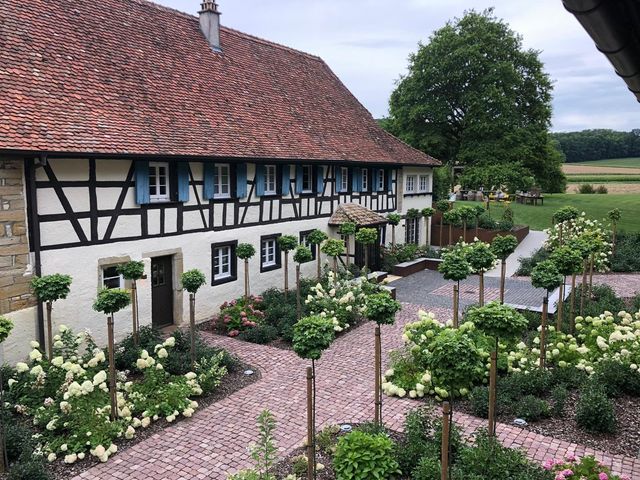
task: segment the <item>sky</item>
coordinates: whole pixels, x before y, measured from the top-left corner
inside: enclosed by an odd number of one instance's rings
[[[409,54],[416,51],[421,40],[425,44],[432,33],[452,18],[462,16],[465,10],[494,7],[497,16],[507,21],[515,31],[522,35],[524,47],[538,50],[546,69],[554,83],[552,130],[569,131],[596,128],[627,130],[640,127],[640,105],[603,55],[597,51],[593,42],[571,14],[564,9],[561,0],[384,0],[218,0],[223,25],[322,57],[352,92],[377,119],[388,114],[388,101],[398,79],[406,72]],[[200,5],[199,0],[154,0],[158,3],[196,15]]]

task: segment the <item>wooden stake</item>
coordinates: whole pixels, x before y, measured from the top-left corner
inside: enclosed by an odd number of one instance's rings
[[[47,335],[48,347],[47,352],[49,361],[51,361],[53,357],[53,345],[52,320],[52,302],[48,301],[46,304],[47,324]]]
[[[375,383],[375,409],[374,420],[375,424],[380,425],[382,424],[381,380],[381,334],[380,327],[378,324],[375,329]]]
[[[454,309],[453,324],[454,328],[458,328],[458,320],[459,298],[459,281],[453,288],[454,295],[453,302],[453,311]]]
[[[196,360],[195,335],[195,294],[190,293],[189,299],[190,311],[190,347],[191,367],[193,370]]]
[[[312,367],[307,367],[306,371],[307,387],[307,464],[307,480],[313,480],[314,476],[315,458],[313,446],[315,439],[313,421],[313,399],[312,401],[313,389],[312,385],[313,379]]]
[[[546,356],[546,330],[547,326],[548,304],[548,292],[543,299],[543,307],[541,324],[540,341],[540,368],[543,369],[545,368]]]
[[[484,305],[484,272],[480,270],[479,275],[479,305],[482,306]]]
[[[497,351],[493,350],[491,353],[490,380],[489,391],[488,434],[490,438],[495,437],[496,429],[496,410],[497,388]]]
[[[575,331],[575,300],[576,278],[576,273],[572,273],[572,278],[571,290],[570,299],[570,314],[569,312],[570,333],[573,335]]]
[[[505,289],[506,265],[506,259],[502,259],[501,262],[501,270],[500,291],[500,303],[504,305]]]
[[[297,319],[300,320],[301,316],[301,310],[300,287],[300,265],[296,263],[296,273],[295,271],[296,277],[296,307]]]
[[[445,401],[443,404],[442,429],[441,454],[441,480],[448,480],[449,460],[449,447],[450,425],[450,413],[451,411],[449,402]]]
[[[112,422],[118,419],[117,409],[116,379],[116,377],[114,354],[114,320],[113,316],[107,316],[108,336],[108,349],[109,371],[109,388],[110,404],[111,408],[110,415]]]

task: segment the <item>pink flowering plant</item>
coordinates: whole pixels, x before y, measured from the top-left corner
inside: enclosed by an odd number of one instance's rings
[[[592,456],[587,456],[580,459],[573,455],[567,455],[564,460],[559,460],[549,459],[543,464],[543,468],[555,474],[554,480],[631,480],[627,475],[618,476],[611,473],[610,469],[601,464],[598,460]]]
[[[220,307],[219,323],[227,334],[228,336],[233,337],[237,336],[242,332],[253,328],[263,323],[265,315],[263,308],[263,300],[262,296],[251,295],[247,298],[243,297],[223,303]]]

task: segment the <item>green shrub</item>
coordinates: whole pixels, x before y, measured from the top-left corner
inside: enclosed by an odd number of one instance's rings
[[[537,250],[529,257],[520,257],[518,260],[520,264],[516,272],[516,275],[521,276],[530,276],[533,269],[537,264],[541,262],[549,259],[550,253],[544,248],[542,247]]]
[[[630,369],[628,365],[623,364],[615,360],[608,359],[601,362],[595,367],[595,371],[592,378],[593,382],[601,386],[609,397],[618,397],[626,393],[632,395],[636,396],[640,395],[640,376],[637,372]]]
[[[488,418],[489,390],[488,386],[480,386],[474,388],[471,393],[470,397],[471,407],[474,415],[480,418]]]
[[[640,249],[640,232],[631,233],[625,232],[618,232],[616,238],[616,248],[611,263],[611,269],[615,272],[631,272],[640,271],[640,257],[637,253]]]
[[[411,472],[411,480],[437,480],[441,478],[441,463],[439,458],[430,456],[423,456],[419,461],[418,465]]]
[[[605,390],[592,383],[581,392],[577,406],[576,413],[576,422],[582,428],[588,431],[595,432],[610,433],[616,430],[616,420],[613,403],[607,397]]]
[[[549,406],[547,402],[532,395],[524,395],[515,405],[514,411],[517,416],[531,422],[534,422],[549,416]]]
[[[554,417],[562,417],[564,412],[565,407],[568,394],[567,388],[563,385],[558,385],[552,389],[551,394],[553,401],[552,409],[552,413]]]
[[[577,188],[577,192],[581,194],[594,194],[597,192],[592,184],[582,184]]]
[[[564,368],[555,368],[550,370],[550,386],[564,386],[568,389],[578,389],[582,387],[589,378],[588,374],[584,370],[580,370],[571,365]]]
[[[191,371],[190,352],[190,337],[189,330],[176,330],[173,335],[175,339],[175,346],[170,356],[163,361],[163,366],[168,373],[175,375],[183,375]],[[211,358],[220,354],[220,366],[224,366],[228,372],[234,372],[239,369],[240,363],[238,359],[224,350],[207,345],[196,330],[196,359]],[[153,352],[153,347],[149,350]]]
[[[340,480],[351,480],[390,479],[400,473],[399,466],[395,458],[395,447],[393,441],[383,434],[369,434],[356,430],[339,439],[333,461],[333,466],[336,473],[336,478]]]
[[[297,477],[305,477],[308,469],[308,461],[305,455],[298,455],[291,460],[292,466],[292,470],[293,474]]]
[[[42,460],[35,457],[30,457],[27,459],[17,463],[12,466],[6,480],[51,480],[52,476],[48,472]]]
[[[608,192],[608,190],[605,185],[599,185],[596,189],[596,193],[599,194],[607,194]]]
[[[264,345],[269,343],[278,338],[278,329],[271,325],[259,325],[243,332],[238,336],[239,339],[253,343],[260,344]]]
[[[220,384],[222,379],[227,373],[227,368],[223,365],[225,352],[221,351],[215,355],[208,357],[201,357],[194,366],[194,373],[196,373],[198,382],[200,386],[205,394],[213,392]]]
[[[7,414],[5,417],[5,441],[8,459],[10,464],[16,462],[21,456],[29,458],[34,447],[34,442],[32,438],[32,432],[26,427],[16,422],[14,418]]]
[[[592,288],[592,299],[585,298],[584,311],[584,317],[588,316],[597,317],[605,311],[608,311],[616,313],[626,308],[625,302],[617,296],[615,292],[610,286],[594,284]],[[579,285],[576,291],[576,305],[579,305],[580,291]],[[570,304],[570,298],[565,303],[565,311],[569,312]]]
[[[479,228],[490,230],[498,230],[498,222],[491,216],[489,212],[486,212],[478,217],[478,224]]]
[[[117,370],[130,370],[135,367],[136,361],[139,357],[140,352],[144,349],[152,352],[156,344],[162,343],[162,337],[160,332],[151,326],[142,326],[139,331],[139,348],[134,346],[133,334],[128,335],[116,345],[114,358]]]
[[[551,373],[547,370],[534,370],[527,374],[520,372],[516,372],[502,379],[502,383],[498,384],[500,389],[510,391],[512,398],[518,398],[519,396],[532,395],[542,396],[548,390],[551,380]]]
[[[337,435],[340,431],[340,426],[336,425],[331,425],[316,434],[316,444],[318,449],[326,453],[333,453],[335,450],[335,446],[337,442]],[[359,429],[363,428],[361,426]],[[305,467],[306,469],[306,462]]]

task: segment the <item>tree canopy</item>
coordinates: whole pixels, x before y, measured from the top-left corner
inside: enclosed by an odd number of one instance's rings
[[[564,132],[552,133],[557,145],[566,158],[567,163],[588,161],[613,158],[640,157],[640,129],[635,129],[630,132],[626,132],[603,129],[596,129],[571,132]]]
[[[409,73],[401,78],[390,99],[390,117],[382,122],[383,126],[413,146],[447,162],[473,167],[498,164],[520,169],[521,175],[529,172],[540,186],[549,191],[563,191],[564,177],[561,171],[562,155],[552,146],[549,131],[551,112],[551,82],[544,70],[537,51],[523,49],[521,37],[512,30],[489,9],[482,12],[469,11],[461,18],[456,18],[432,34],[428,43],[419,45],[418,51],[410,56]]]

